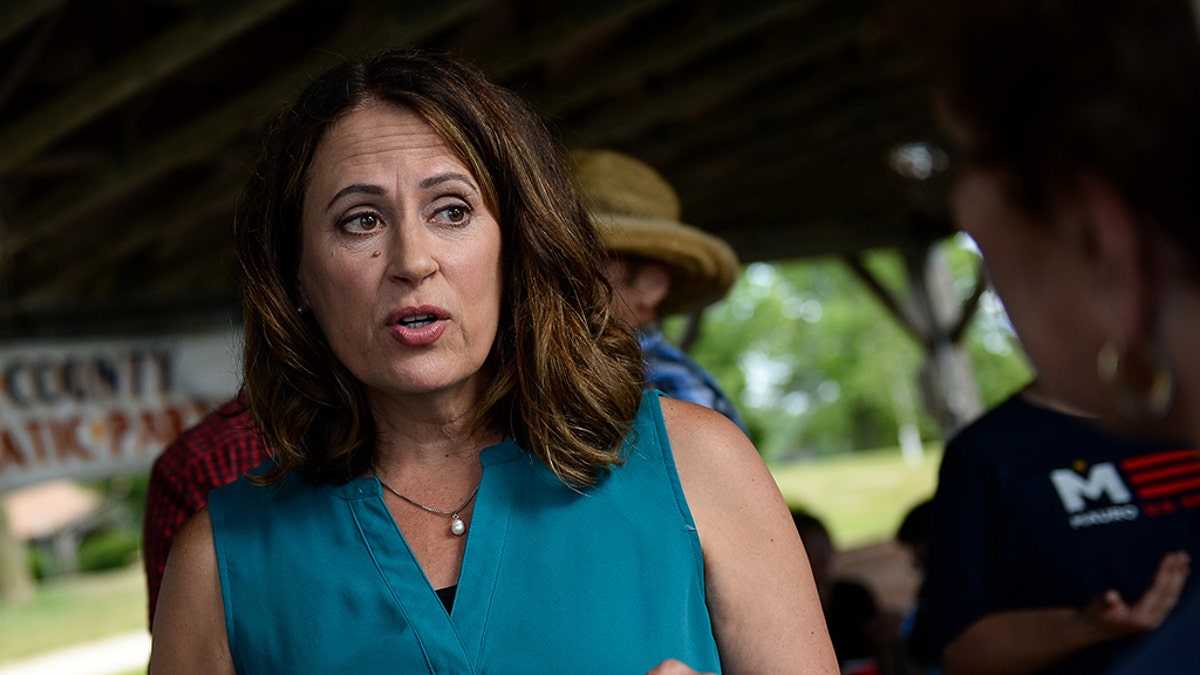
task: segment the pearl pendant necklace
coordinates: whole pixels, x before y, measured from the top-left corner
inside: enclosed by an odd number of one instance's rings
[[[451,518],[450,532],[457,536],[462,536],[466,530],[466,526],[463,520],[459,517],[459,513],[470,504],[477,494],[480,487],[479,482],[465,501],[458,507],[450,511],[439,510],[416,501],[404,495],[384,481],[376,468],[372,466],[373,473],[383,487],[401,499],[410,504],[431,513]]]

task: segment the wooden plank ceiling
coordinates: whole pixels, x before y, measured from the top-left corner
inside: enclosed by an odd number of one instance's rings
[[[610,146],[641,157],[661,170],[680,191],[686,221],[728,238],[745,262],[856,252],[868,248],[925,243],[944,234],[939,186],[903,179],[888,168],[887,154],[897,143],[934,138],[924,94],[878,29],[876,2],[864,0],[407,0],[9,0],[0,14],[0,337],[70,334],[99,330],[153,329],[188,321],[226,320],[237,312],[229,233],[232,208],[265,119],[306,80],[343,56],[395,44],[423,45],[458,52],[529,99],[569,147]]]

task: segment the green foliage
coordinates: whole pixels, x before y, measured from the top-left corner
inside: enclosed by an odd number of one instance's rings
[[[46,578],[52,565],[48,560],[47,554],[39,548],[35,546],[26,546],[26,559],[32,578],[36,581],[41,581]]]
[[[132,528],[122,528],[114,530],[102,531],[88,536],[81,543],[78,556],[79,569],[83,572],[92,572],[126,567],[137,558],[140,547],[140,531]]]
[[[91,572],[125,567],[139,554],[141,543],[141,527],[143,522],[149,479],[148,474],[120,475],[88,483],[91,487],[104,495],[104,503],[99,512],[94,531],[85,536],[80,544],[77,556],[78,569],[82,572]]]
[[[104,495],[106,502],[119,504],[120,519],[134,526],[140,526],[143,521],[149,481],[149,473],[124,474],[90,482],[89,486]]]
[[[692,357],[709,369],[742,412],[757,447],[770,462],[895,445],[903,427],[915,428],[923,440],[940,441],[940,429],[924,410],[918,386],[918,374],[924,358],[920,347],[840,258],[823,258],[796,262],[747,265],[729,297],[707,310],[700,334],[691,350]],[[1028,371],[996,296],[987,293],[966,337],[984,406],[991,406],[1029,379]],[[971,293],[980,262],[969,242],[954,238],[943,244],[956,294],[963,300]],[[893,251],[876,251],[866,255],[867,268],[899,297],[906,297],[904,261]],[[669,336],[678,339],[685,320],[676,316],[663,326]]]

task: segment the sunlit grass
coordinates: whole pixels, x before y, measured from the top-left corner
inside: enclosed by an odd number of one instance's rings
[[[22,605],[0,605],[0,663],[15,661],[56,649],[146,628],[146,592],[143,572],[140,563],[120,570],[82,575],[73,579],[49,581],[40,585],[34,600]]]
[[[927,446],[922,460],[912,466],[905,461],[898,448],[871,450],[772,467],[772,472],[784,496],[793,508],[800,507],[823,520],[838,548],[849,548],[893,538],[904,515],[914,504],[932,495],[936,485],[938,465],[941,457],[940,446]]]

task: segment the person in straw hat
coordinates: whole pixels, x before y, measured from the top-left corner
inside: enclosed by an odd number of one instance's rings
[[[672,314],[697,312],[723,298],[734,283],[739,262],[732,248],[721,239],[681,222],[681,203],[674,189],[658,171],[636,158],[608,149],[575,150],[571,157],[575,178],[610,255],[605,272],[613,288],[614,313],[634,330],[642,346],[646,366],[645,388],[660,390],[672,397],[704,405],[726,415],[745,431],[745,426],[731,401],[725,396],[713,376],[666,339],[661,330],[658,320]]]

